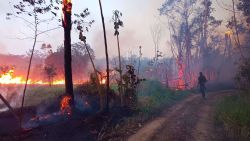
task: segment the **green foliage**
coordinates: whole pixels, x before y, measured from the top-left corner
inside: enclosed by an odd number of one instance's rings
[[[52,104],[58,97],[64,94],[64,90],[65,90],[63,86],[61,86],[57,85],[59,86],[54,86],[50,87],[46,86],[31,86],[31,87],[27,89],[27,94],[25,98],[25,106],[35,106],[44,103],[48,104]]]
[[[222,123],[224,128],[228,134],[230,138],[232,138],[236,140],[244,141],[245,140],[249,140],[250,138],[249,131],[250,133],[250,103],[249,99],[243,98],[238,95],[236,96],[231,96],[227,97],[217,105],[216,114],[215,118],[218,123]]]
[[[172,105],[173,104],[177,101],[183,98],[189,94],[189,92],[187,91],[174,91],[167,88],[162,84],[158,81],[153,80],[149,81],[146,81],[142,83],[141,83],[138,94],[139,104],[139,111],[145,114],[151,115],[153,113],[157,113],[161,111],[161,108]]]

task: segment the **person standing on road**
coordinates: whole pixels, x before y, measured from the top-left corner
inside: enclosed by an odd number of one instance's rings
[[[205,91],[206,89],[205,84],[207,81],[206,77],[204,76],[202,72],[200,72],[200,76],[198,78],[198,84],[200,88],[200,92],[201,92],[203,98],[206,99]]]

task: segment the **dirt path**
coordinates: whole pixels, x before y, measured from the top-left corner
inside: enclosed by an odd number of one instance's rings
[[[207,99],[208,100],[203,100],[200,95],[195,94],[190,96],[186,99],[177,104],[173,107],[166,111],[161,116],[147,124],[142,128],[135,134],[129,137],[128,141],[221,141],[222,139],[218,132],[215,131],[214,124],[214,110],[215,104],[225,96],[233,93],[233,91],[221,91],[219,92],[209,93]]]

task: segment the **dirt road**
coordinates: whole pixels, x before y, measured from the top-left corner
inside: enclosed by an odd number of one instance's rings
[[[162,116],[159,117],[152,121],[148,123],[135,134],[129,137],[128,141],[223,141],[224,137],[214,126],[214,112],[216,103],[224,97],[230,95],[234,93],[233,91],[221,91],[219,92],[208,93],[206,100],[202,99],[200,95],[196,94],[191,95],[186,99],[177,104],[173,107],[163,112]]]

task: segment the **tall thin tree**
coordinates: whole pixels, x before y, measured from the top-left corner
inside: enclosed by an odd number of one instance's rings
[[[123,106],[123,95],[122,80],[122,74],[121,59],[120,50],[119,35],[119,30],[118,32],[119,27],[123,26],[123,22],[120,19],[120,18],[122,15],[122,13],[120,11],[116,10],[113,13],[113,17],[112,19],[114,23],[114,27],[115,31],[114,35],[116,36],[118,49],[118,54],[119,64],[119,68],[118,72],[119,70],[120,79],[118,84],[119,88],[118,87],[120,97],[121,99],[121,106]]]
[[[63,0],[63,7],[62,9],[64,17],[63,18],[62,22],[64,30],[64,62],[65,80],[65,92],[66,94],[71,96],[71,101],[70,103],[72,107],[74,104],[73,84],[72,77],[72,65],[71,46],[71,28],[72,26],[71,19],[72,5],[71,0]]]
[[[108,113],[109,109],[109,93],[110,89],[109,84],[110,83],[109,76],[109,61],[108,48],[107,43],[106,32],[104,18],[103,13],[101,0],[99,0],[99,4],[101,16],[103,29],[104,39],[105,47],[106,63],[106,72],[107,76],[106,91],[106,110]]]

